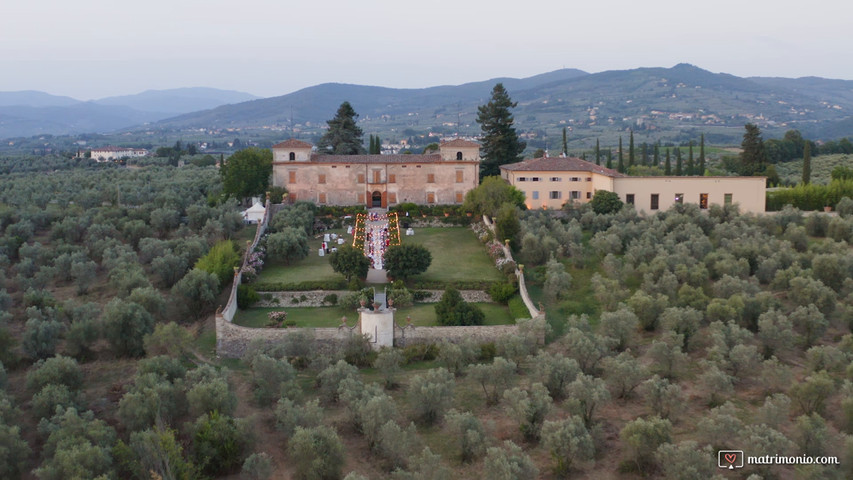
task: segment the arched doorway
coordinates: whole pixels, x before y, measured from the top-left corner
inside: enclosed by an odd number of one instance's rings
[[[377,191],[372,192],[371,203],[371,208],[381,208],[382,206],[382,196],[381,192]]]

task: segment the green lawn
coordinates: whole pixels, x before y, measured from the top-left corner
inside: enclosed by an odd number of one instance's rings
[[[302,308],[296,307],[294,308],[284,308],[288,313],[288,320],[296,321],[296,327],[339,327],[341,317],[346,315],[349,325],[353,325],[359,316],[356,311],[346,311],[338,307],[308,307]],[[416,304],[412,307],[398,309],[395,315],[395,321],[401,326],[406,324],[406,317],[411,315],[413,324],[417,326],[437,326],[433,304]],[[233,322],[238,325],[252,327],[264,327],[267,323],[267,316],[269,312],[282,310],[282,308],[254,308],[245,310],[238,310]],[[475,303],[485,314],[485,325],[501,325],[515,323],[508,308],[502,305],[489,303]]]
[[[275,262],[270,262],[265,265],[257,281],[259,283],[296,283],[308,281],[332,281],[344,278],[332,270],[328,260],[328,256],[320,257],[318,253],[323,237],[309,238],[309,254],[306,258],[288,265]],[[330,230],[329,233],[345,234],[345,230]],[[344,237],[351,242],[351,237]]]
[[[462,227],[455,227],[437,228],[416,228],[414,236],[403,236],[403,243],[423,245],[432,253],[432,262],[426,273],[411,278],[415,282],[488,281],[500,281],[503,277],[486,253],[485,248],[478,240],[471,229]]]

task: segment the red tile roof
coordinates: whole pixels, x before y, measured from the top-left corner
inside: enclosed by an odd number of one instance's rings
[[[613,169],[609,169],[575,157],[544,157],[540,158],[530,159],[516,163],[503,165],[499,168],[510,171],[552,171],[556,172],[561,171],[582,171],[596,173],[611,177],[622,177],[626,176]]]
[[[277,144],[271,148],[312,148],[312,144],[295,139],[292,138]]]
[[[462,139],[459,138],[448,141],[441,142],[441,147],[475,147],[479,148],[481,145],[475,142],[469,141]]]

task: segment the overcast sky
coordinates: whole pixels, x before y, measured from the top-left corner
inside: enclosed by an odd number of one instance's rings
[[[853,2],[838,0],[793,1],[789,0],[719,0],[699,2],[688,0],[526,0],[520,1],[484,0],[284,0],[272,1],[250,0],[6,0],[0,15],[0,91],[39,90],[85,100],[157,89],[198,86],[238,90],[265,97],[281,95],[326,81],[405,88],[464,83],[498,77],[526,77],[566,67],[592,72],[641,67],[668,67],[684,61],[708,70],[743,76],[816,76],[853,80],[853,35],[850,30]]]

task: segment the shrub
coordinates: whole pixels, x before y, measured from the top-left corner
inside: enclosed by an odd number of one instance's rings
[[[518,290],[517,285],[507,282],[501,282],[493,284],[489,289],[488,292],[493,301],[506,305]]]
[[[323,299],[323,303],[331,305],[337,305],[338,301],[338,295],[333,293],[326,295]]]
[[[253,437],[248,423],[214,411],[198,418],[192,427],[193,447],[193,452],[196,463],[203,473],[213,476],[217,476],[231,473],[241,466],[251,446]]]
[[[617,193],[601,189],[596,191],[590,203],[593,211],[599,215],[616,213],[622,208],[623,204]]]
[[[327,426],[321,426],[306,429],[297,428],[289,443],[288,450],[289,455],[293,462],[295,478],[301,480],[337,479],[341,477],[345,458],[343,445],[335,431]]]
[[[459,291],[449,286],[445,291],[441,299],[435,306],[436,318],[441,325],[448,326],[482,325],[485,319],[484,313],[476,306],[464,302]]]
[[[430,265],[433,257],[427,248],[420,245],[407,245],[392,246],[386,250],[384,258],[385,267],[390,277],[404,279],[426,272]]]
[[[27,388],[32,391],[39,391],[44,387],[51,384],[64,385],[73,391],[78,391],[81,387],[83,383],[83,374],[76,360],[72,358],[59,355],[45,360],[41,360],[36,363],[31,371],[27,374],[26,383]]]
[[[238,286],[237,295],[237,304],[240,309],[245,309],[249,308],[253,304],[260,301],[260,296],[252,286],[242,284]]]

